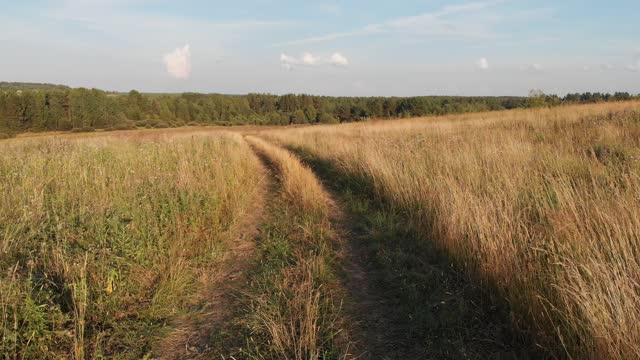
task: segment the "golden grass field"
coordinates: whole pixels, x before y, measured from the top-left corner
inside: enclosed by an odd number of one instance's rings
[[[375,195],[409,213],[424,240],[435,242],[468,275],[504,297],[510,305],[516,325],[529,331],[538,341],[559,356],[570,356],[574,358],[627,359],[640,357],[640,103],[622,103],[467,115],[386,122],[303,128],[287,131],[269,131],[266,136],[289,146],[300,148],[335,165],[340,171],[365,180],[373,187]]]
[[[448,358],[553,358],[632,359],[640,357],[640,102],[614,103],[294,128],[169,129],[18,137],[0,143],[0,358],[228,358],[245,359]],[[482,326],[494,317],[499,325]]]

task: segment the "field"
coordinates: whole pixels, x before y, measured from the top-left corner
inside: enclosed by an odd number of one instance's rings
[[[0,140],[0,351],[3,358],[71,358],[388,359],[582,358],[589,359],[632,359],[640,357],[640,102],[621,102],[344,124],[295,127],[195,128],[39,135]]]

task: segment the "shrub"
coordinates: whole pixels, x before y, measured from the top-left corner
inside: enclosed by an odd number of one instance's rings
[[[128,121],[127,122],[115,125],[113,128],[115,130],[124,130],[135,129],[136,125],[132,122]]]
[[[328,124],[335,124],[340,122],[334,117],[330,114],[326,113],[320,113],[317,118],[317,120],[319,123]]]
[[[156,121],[151,125],[155,128],[166,128],[171,127],[169,126],[171,125],[164,121]]]

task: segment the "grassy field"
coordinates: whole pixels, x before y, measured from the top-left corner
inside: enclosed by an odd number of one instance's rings
[[[633,359],[640,355],[640,102],[615,103],[295,128],[194,128],[25,136],[0,142],[0,358],[55,358],[404,359],[562,358]]]
[[[330,199],[311,170],[301,164],[299,160],[289,152],[255,137],[247,137],[248,141],[271,168],[276,176],[274,188],[275,195],[270,202],[270,216],[263,226],[259,246],[262,251],[253,268],[248,294],[249,306],[241,318],[246,333],[251,335],[246,347],[235,357],[239,358],[316,359],[336,359],[349,357],[349,336],[344,332],[340,303],[344,292],[337,278],[335,259],[339,249],[339,244],[334,243],[335,237],[329,217]]]
[[[218,134],[168,137],[148,137],[132,135],[88,138],[20,140],[0,142],[0,330],[2,339],[0,351],[6,358],[60,358],[71,356],[77,359],[117,356],[128,358],[140,358],[153,353],[154,344],[162,335],[171,331],[171,322],[187,312],[204,312],[208,293],[230,241],[236,237],[239,225],[250,208],[259,179],[259,162],[238,134]]]
[[[624,359],[640,357],[640,262],[640,105],[636,103],[616,104],[491,113],[368,124],[353,124],[268,132],[267,137],[331,164],[341,173],[371,190],[377,199],[407,214],[421,240],[435,243],[458,268],[487,290],[506,300],[515,326],[533,336],[539,345],[559,357]]]

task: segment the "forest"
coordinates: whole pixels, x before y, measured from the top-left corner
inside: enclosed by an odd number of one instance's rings
[[[569,94],[563,97],[532,91],[529,97],[471,97],[449,96],[387,97],[333,97],[298,94],[275,95],[265,94],[234,95],[189,93],[177,94],[146,94],[133,90],[128,93],[108,92],[96,89],[70,88],[60,85],[20,83],[6,83],[0,83],[0,137],[10,137],[18,133],[48,131],[93,131],[98,129],[113,130],[140,128],[158,128],[203,125],[277,125],[354,122],[374,118],[383,119],[489,111],[522,108],[546,107],[567,104],[630,100],[635,97],[628,93],[618,92],[614,94],[591,93]]]

